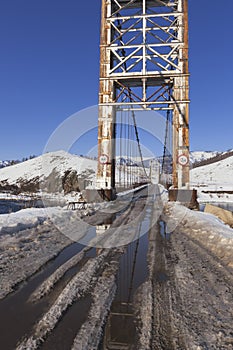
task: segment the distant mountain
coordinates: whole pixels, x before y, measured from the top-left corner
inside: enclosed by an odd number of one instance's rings
[[[93,160],[68,153],[64,151],[58,151],[45,154],[35,158],[10,166],[4,165],[9,163],[0,162],[0,166],[4,166],[0,169],[0,191],[11,191],[15,193],[31,191],[29,192],[35,192],[42,188],[45,192],[60,192],[64,187],[69,188],[73,184],[81,190],[90,185],[95,186],[95,181],[97,166],[97,160]],[[190,157],[194,167],[191,171],[191,181],[195,184],[210,182],[224,182],[232,185],[233,173],[233,151],[221,152],[192,152]],[[116,182],[121,177],[128,176],[127,174],[133,171],[141,177],[140,170],[143,176],[143,173],[139,158],[132,158],[122,157],[117,159]],[[156,168],[158,173],[159,167],[158,159],[152,162],[152,159],[146,158],[144,164],[148,169],[151,165]],[[119,165],[126,165],[126,169],[120,169]],[[159,160],[161,166],[162,157]],[[122,174],[125,170],[125,175]],[[149,173],[149,169],[146,171]]]
[[[190,152],[190,162],[193,168],[194,167],[195,167],[209,164],[226,158],[233,155],[233,150],[229,150],[224,152],[214,151],[196,151]],[[163,159],[163,156],[161,156],[157,158],[160,163],[162,163]]]
[[[210,159],[218,155],[219,154],[221,154],[221,152],[213,151],[193,151],[195,152],[190,152],[190,161],[191,165],[196,164],[203,161]],[[163,161],[163,156],[161,156],[157,157],[157,161],[158,160],[161,165]],[[168,162],[168,159],[171,163],[171,156],[167,155],[165,157]],[[147,162],[149,165],[149,160]]]
[[[2,161],[1,159],[0,161],[0,168],[3,168],[9,166],[11,162],[7,160]]]
[[[128,157],[116,157],[116,165],[121,165],[132,166],[136,166],[138,165],[138,161],[136,161]]]
[[[190,161],[192,164],[206,160],[214,157],[220,153],[222,152],[214,151],[193,151],[195,152],[190,152]]]
[[[229,151],[221,152],[194,152],[190,155],[193,156],[192,164],[193,168],[215,163],[233,156],[233,150],[227,150]]]
[[[36,158],[36,156],[35,155],[31,155],[27,158],[28,157],[25,157],[20,160],[19,159],[15,160],[0,160],[0,169],[6,167],[13,165],[20,164],[18,163],[24,162],[30,159]]]

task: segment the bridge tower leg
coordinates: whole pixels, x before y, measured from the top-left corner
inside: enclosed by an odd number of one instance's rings
[[[189,68],[188,61],[189,57],[188,36],[188,0],[183,0],[178,2],[178,7],[177,9],[180,14],[178,18],[179,28],[177,38],[182,44],[179,50],[178,62],[178,66],[181,73],[180,75],[174,78],[173,92],[174,100],[178,102],[174,104],[173,113],[173,187],[180,189],[184,188],[189,189],[189,172],[190,168],[189,161]]]
[[[114,98],[115,94],[114,81],[110,75],[112,60],[110,49],[112,40],[112,29],[109,20],[112,14],[112,0],[102,0],[101,27],[100,50],[100,71],[99,94],[99,106],[98,129],[98,157],[97,180],[97,188],[100,192],[101,196],[109,200],[114,199],[115,193],[115,117],[116,119],[114,104]]]
[[[97,188],[106,194],[109,198],[114,196],[115,188],[115,134],[116,112],[122,109],[141,110],[153,110],[165,113],[170,109],[173,114],[173,187],[179,189],[189,189],[189,82],[188,59],[188,0],[102,0],[100,58],[99,112]]]

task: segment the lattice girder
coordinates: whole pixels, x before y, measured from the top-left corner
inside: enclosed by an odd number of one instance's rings
[[[174,128],[173,139],[173,183],[175,187],[185,186],[189,181],[189,165],[184,167],[177,164],[178,157],[182,154],[189,155],[189,81],[188,60],[188,43],[187,0],[102,0],[102,13],[100,59],[99,123],[104,130],[108,129],[108,140],[114,139],[114,129],[116,110],[125,108],[164,111],[172,110]],[[98,177],[100,185],[108,184],[108,187],[114,185],[114,177],[112,171],[114,167],[114,149],[110,142],[108,148],[102,146],[103,136],[99,128],[99,156],[105,152],[109,160],[108,164],[98,166]]]

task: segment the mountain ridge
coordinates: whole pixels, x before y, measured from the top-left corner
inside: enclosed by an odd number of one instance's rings
[[[40,156],[15,165],[13,165],[0,169],[0,192],[5,190],[10,191],[38,191],[41,187],[41,183],[46,182],[50,184],[57,183],[61,184],[64,177],[67,171],[76,171],[76,173],[80,183],[84,184],[95,183],[95,176],[97,168],[97,160],[93,160],[88,158],[82,157],[68,153],[64,151],[57,151],[55,152],[47,153]],[[193,159],[199,159],[199,167],[194,165],[190,172],[191,184],[194,186],[199,186],[199,184],[222,183],[232,187],[233,169],[233,151],[218,153],[220,152],[206,152],[203,151],[192,154]],[[150,166],[150,160],[146,160],[147,166]],[[201,162],[207,162],[209,163],[201,166]],[[135,162],[131,162],[130,165],[135,165]],[[212,158],[209,156],[216,154]],[[210,160],[214,158],[214,162]]]

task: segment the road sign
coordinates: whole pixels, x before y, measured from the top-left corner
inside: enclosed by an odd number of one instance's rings
[[[185,166],[187,165],[189,161],[188,157],[184,154],[182,154],[178,156],[178,162],[181,166]]]
[[[99,160],[100,164],[107,164],[108,162],[108,156],[104,154],[102,154],[101,156],[100,154]]]

